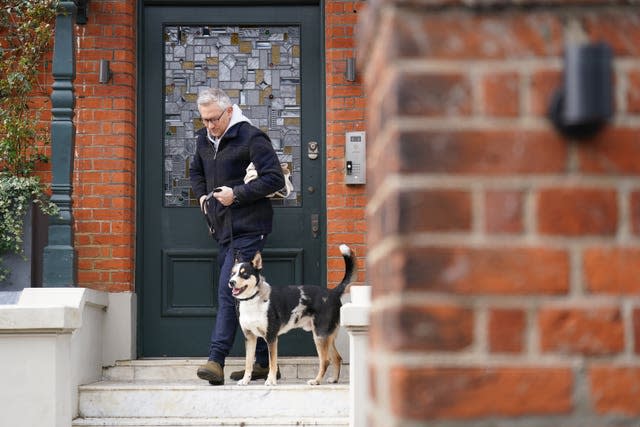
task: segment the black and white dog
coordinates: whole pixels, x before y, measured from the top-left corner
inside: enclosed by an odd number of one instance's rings
[[[245,375],[237,384],[246,385],[250,382],[258,336],[264,338],[268,344],[269,356],[269,372],[264,385],[276,385],[278,336],[296,328],[300,328],[312,332],[319,359],[319,370],[316,378],[308,381],[309,385],[318,385],[323,379],[330,361],[333,366],[335,377],[327,379],[333,383],[338,381],[342,359],[335,346],[340,317],[341,297],[356,270],[356,256],[348,246],[343,244],[340,248],[345,264],[345,275],[338,286],[330,290],[320,286],[301,286],[271,287],[262,275],[262,259],[259,251],[251,262],[236,262],[232,269],[229,283],[233,296],[239,301],[239,322],[245,336],[246,346]]]

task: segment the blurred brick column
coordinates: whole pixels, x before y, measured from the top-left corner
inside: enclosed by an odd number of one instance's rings
[[[640,423],[640,154],[640,8],[628,1],[552,1],[372,0],[361,15],[358,30],[360,62],[367,96],[368,176],[368,275],[374,291],[371,315],[371,379],[369,425],[378,427],[426,425],[433,426],[620,426]],[[570,141],[557,133],[545,116],[551,95],[560,84],[564,46],[569,40],[606,41],[614,51],[615,116],[607,128],[590,141]]]

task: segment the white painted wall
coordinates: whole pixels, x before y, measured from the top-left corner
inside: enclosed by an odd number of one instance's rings
[[[72,420],[77,414],[77,393],[78,385],[94,382],[101,378],[103,366],[111,364],[116,360],[135,358],[135,295],[130,293],[114,295],[83,288],[28,288],[23,291],[17,304],[0,306],[0,397],[3,425],[15,427],[47,427],[70,426]]]

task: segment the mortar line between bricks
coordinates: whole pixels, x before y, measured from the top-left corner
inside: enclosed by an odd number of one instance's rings
[[[426,60],[422,58],[404,58],[393,61],[392,70],[401,72],[452,73],[466,74],[471,70],[480,74],[493,74],[497,72],[504,72],[519,71],[522,73],[534,73],[540,71],[561,71],[564,67],[562,59],[554,58],[508,59],[503,58],[489,59],[472,58],[470,59],[430,59]]]
[[[584,309],[617,306],[624,303],[635,305],[640,305],[640,296],[632,297],[623,297],[601,295],[597,300],[591,296],[549,295],[533,295],[527,294],[525,299],[522,295],[502,295],[498,296],[488,295],[465,295],[418,291],[406,291],[402,295],[392,294],[374,299],[370,313],[375,314],[389,309],[408,306],[423,307],[427,305],[449,305],[462,306],[476,309],[485,306],[495,308],[505,308],[536,309],[542,306],[561,308],[569,305],[573,308]]]
[[[513,132],[542,131],[555,134],[556,130],[545,116],[536,115],[520,116],[516,118],[504,118],[489,116],[473,115],[446,116],[414,117],[401,115],[394,117],[394,122],[391,126],[399,133],[421,131],[425,132],[434,131],[453,133],[465,131],[498,131]],[[640,128],[640,115],[636,114],[627,115],[618,115],[608,123],[608,127],[615,128]]]
[[[635,336],[636,332],[634,327],[633,314],[634,306],[637,308],[639,301],[625,299],[622,303],[623,331],[625,347],[624,352],[631,362],[636,356],[634,349],[636,343]]]
[[[614,186],[621,191],[625,191],[625,187],[631,187],[640,185],[640,176],[634,177],[581,176],[577,175],[549,174],[525,174],[514,172],[503,174],[499,176],[486,177],[480,174],[466,174],[462,176],[454,176],[438,173],[389,174],[385,184],[389,191],[427,189],[431,187],[438,187],[434,189],[441,189],[466,187],[470,190],[480,182],[485,186],[490,185],[492,189],[503,189],[530,190],[532,185],[538,186],[534,190],[544,187],[609,189]]]
[[[397,354],[388,358],[390,366],[418,368],[428,367],[445,367],[449,366],[456,367],[481,368],[492,367],[533,369],[539,367],[549,367],[574,368],[582,366],[585,362],[585,358],[581,355],[527,354],[516,356],[503,355],[494,353],[481,354],[477,353],[447,353],[443,352],[436,354]],[[589,366],[593,364],[605,364],[612,367],[633,368],[640,369],[640,361],[629,360],[624,354],[613,357],[601,357],[596,360],[589,360]]]
[[[628,182],[622,182],[619,186],[617,191],[618,211],[618,227],[616,240],[620,241],[624,241],[634,234],[632,228],[632,220],[631,216],[632,208],[630,201],[633,190]]]
[[[413,248],[436,247],[454,247],[465,246],[471,249],[477,248],[482,249],[527,248],[537,248],[545,245],[551,249],[570,251],[576,244],[585,247],[594,246],[636,249],[640,242],[640,238],[630,239],[624,242],[618,242],[606,236],[575,237],[562,235],[552,236],[548,235],[520,236],[511,235],[505,236],[497,236],[490,234],[482,235],[481,238],[473,236],[469,232],[441,233],[424,232],[403,236],[404,243]]]
[[[583,259],[582,257],[583,251],[583,246],[574,244],[569,246],[568,252],[569,254],[569,268],[570,272],[569,279],[570,280],[569,287],[569,295],[574,297],[583,296],[585,295],[583,284],[583,277],[582,273]]]
[[[552,368],[572,369],[580,366],[585,362],[581,356],[535,355],[505,356],[493,353],[482,354],[469,352],[465,353],[453,352],[443,352],[435,354],[433,352],[428,354],[402,353],[385,353],[384,359],[388,368],[399,367],[417,368],[432,367],[450,367],[476,369],[481,369],[489,367],[494,368],[521,369],[533,369],[541,367]],[[377,358],[381,357],[381,352],[377,352]],[[626,362],[623,366],[629,366]]]

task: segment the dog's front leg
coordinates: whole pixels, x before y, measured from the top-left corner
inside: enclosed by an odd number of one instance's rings
[[[246,385],[250,383],[252,377],[252,373],[255,356],[256,346],[257,342],[257,338],[254,334],[249,331],[243,331],[245,335],[245,348],[246,352],[245,363],[245,368],[244,375],[242,379],[238,381],[237,385]]]
[[[269,360],[269,372],[266,380],[265,385],[269,386],[273,386],[277,385],[277,372],[278,366],[277,362],[278,354],[277,348],[278,342],[277,336],[272,342],[268,342]]]

